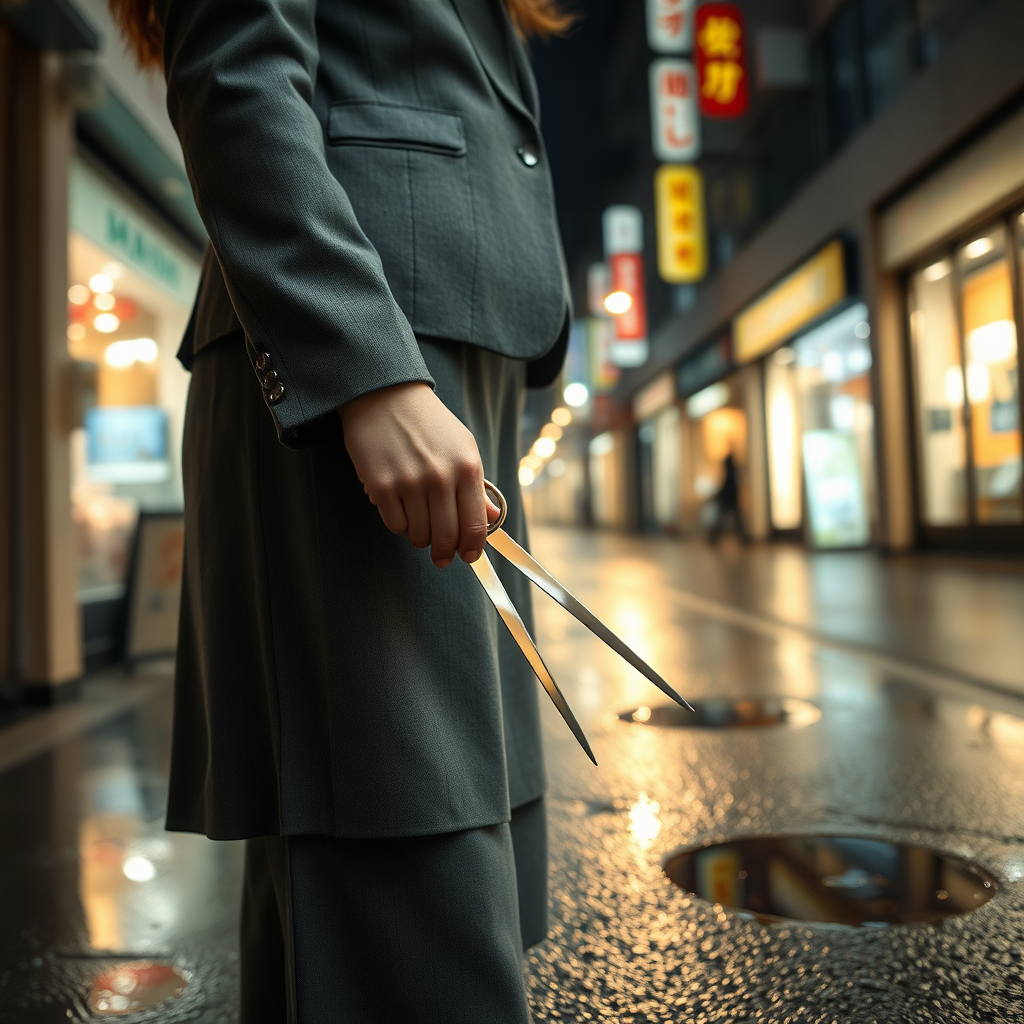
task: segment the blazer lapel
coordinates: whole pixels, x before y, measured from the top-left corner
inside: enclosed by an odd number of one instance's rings
[[[507,45],[512,44],[512,52],[518,65],[524,59],[520,53],[521,47],[501,34],[511,29],[507,13],[487,9],[487,5],[504,4],[502,0],[452,0],[485,72],[495,88],[509,104],[529,118],[534,119],[536,115],[528,106],[517,83],[513,79],[509,63]],[[532,90],[532,76],[524,76],[520,64],[520,74],[528,90]]]

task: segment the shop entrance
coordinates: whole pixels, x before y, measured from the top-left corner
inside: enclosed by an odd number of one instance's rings
[[[939,253],[909,275],[907,287],[917,443],[918,509],[919,532],[925,544],[1004,548],[1008,545],[1024,549],[1024,501],[1022,497],[1022,452],[1018,344],[1021,294],[1020,259],[1024,214],[1018,213]]]

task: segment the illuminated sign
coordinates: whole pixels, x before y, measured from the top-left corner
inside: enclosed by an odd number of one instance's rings
[[[655,176],[655,199],[658,263],[659,275],[668,283],[691,283],[703,279],[707,268],[707,255],[702,174],[695,166],[665,165],[657,170]]]
[[[615,335],[613,322],[606,317],[589,317],[586,322],[588,367],[592,390],[596,393],[607,392],[616,386],[621,374],[619,369],[611,360],[611,353]]]
[[[668,54],[680,54],[689,52],[692,47],[693,31],[693,12],[695,0],[647,0],[647,37],[650,48],[656,52]]]
[[[733,322],[734,351],[737,362],[747,362],[765,353],[828,310],[846,296],[848,290],[842,241],[835,240],[739,314]]]
[[[725,3],[704,3],[696,10],[695,25],[697,68],[700,86],[699,97],[701,113],[708,117],[731,118],[743,115],[749,107],[749,89],[744,42],[744,31],[742,15],[737,5]]]
[[[611,362],[620,367],[635,367],[647,362],[648,351],[643,256],[643,223],[641,211],[635,206],[616,205],[606,209],[602,218],[604,249],[610,275],[610,292],[605,301],[605,309],[613,313],[614,339],[611,348]]]
[[[687,162],[699,158],[701,146],[700,127],[696,99],[696,77],[691,61],[673,58],[662,58],[652,62],[650,69],[650,91],[652,110],[653,147],[655,155],[659,160],[669,162]]]

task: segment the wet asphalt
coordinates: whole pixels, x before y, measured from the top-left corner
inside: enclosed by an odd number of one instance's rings
[[[640,724],[631,711],[665,704],[659,693],[543,594],[534,601],[539,647],[595,748],[599,768],[591,765],[553,709],[544,706],[551,828],[551,932],[527,957],[527,976],[536,1020],[650,1022],[919,1022],[1024,1021],[1024,696],[1024,573],[993,566],[845,554],[810,556],[796,549],[698,545],[547,528],[533,531],[536,556],[689,699],[724,704],[732,699],[778,708],[780,698],[795,698],[820,711],[787,724],[716,726],[717,712],[693,729]],[[241,860],[240,846],[162,832],[170,716],[167,677],[154,676],[144,697],[0,773],[0,1023],[86,1021],[118,1013],[148,985],[164,1002],[127,1014],[139,1022],[233,1022],[237,961],[235,933]],[[977,908],[934,923],[854,926],[814,921],[770,921],[688,893],[668,880],[661,865],[672,853],[762,836],[825,836],[911,844],[979,866],[995,883],[996,895]],[[144,960],[167,966],[158,980],[132,976],[118,1002],[119,970]]]

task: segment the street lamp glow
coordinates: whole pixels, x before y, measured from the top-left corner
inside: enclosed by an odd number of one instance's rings
[[[632,306],[632,298],[627,292],[620,290],[612,292],[604,298],[604,306],[607,312],[613,315],[621,315],[627,312]]]
[[[534,443],[531,450],[538,456],[544,460],[554,454],[556,447],[555,441],[548,437],[540,437]]]
[[[562,407],[558,407],[551,413],[551,422],[563,428],[569,425],[572,420],[572,413],[568,408]]]
[[[574,382],[566,386],[563,396],[565,401],[569,406],[578,407],[585,405],[589,398],[589,391],[584,383]]]

